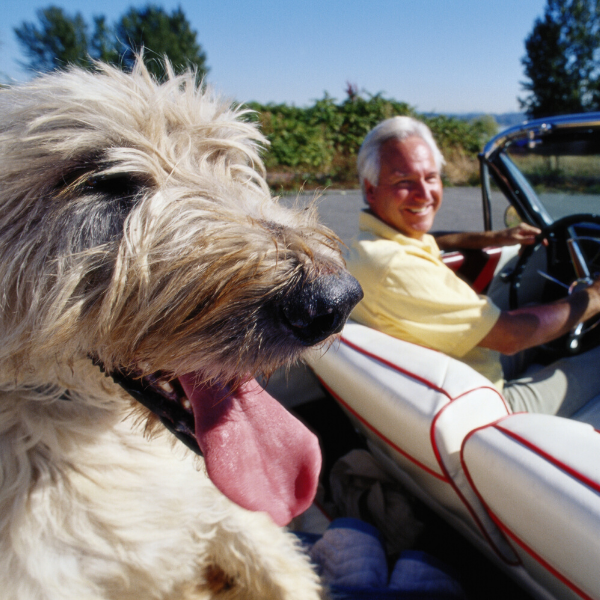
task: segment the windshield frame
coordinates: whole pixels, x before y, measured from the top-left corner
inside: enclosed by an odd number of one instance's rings
[[[586,113],[582,114],[561,116],[527,122],[505,130],[489,141],[479,156],[482,191],[484,222],[486,230],[491,230],[491,178],[524,221],[541,228],[549,226],[555,221],[544,206],[528,180],[508,155],[507,148],[517,142],[525,142],[529,145],[539,143],[543,138],[545,142],[551,142],[554,137],[558,138],[567,135],[576,139],[579,132],[589,140],[591,135],[598,138],[600,145],[600,113]]]

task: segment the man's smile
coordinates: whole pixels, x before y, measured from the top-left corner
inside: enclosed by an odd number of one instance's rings
[[[426,205],[428,206],[418,207],[405,207],[404,210],[413,214],[423,214],[427,213],[431,211],[433,207],[433,205]]]

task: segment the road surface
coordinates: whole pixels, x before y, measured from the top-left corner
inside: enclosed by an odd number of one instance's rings
[[[445,187],[442,205],[435,219],[434,231],[483,231],[483,215],[481,193],[480,187]],[[361,210],[365,207],[360,190],[325,190],[316,200],[321,220],[337,234],[347,246],[358,233],[358,216]],[[304,207],[316,198],[316,192],[306,192],[299,195],[284,196],[281,201],[288,206],[297,202]],[[498,202],[497,214],[493,215],[494,228],[501,228],[503,224],[503,212],[505,204]]]

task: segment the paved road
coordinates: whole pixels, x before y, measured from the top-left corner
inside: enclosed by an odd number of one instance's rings
[[[450,188],[446,187],[444,191],[444,197],[442,205],[436,217],[435,230],[440,231],[481,231],[483,227],[483,217],[481,191],[479,187],[460,187]],[[358,214],[365,207],[360,190],[337,191],[333,190],[327,190],[317,200],[318,211],[323,222],[337,233],[347,246],[358,233]],[[314,191],[296,196],[284,196],[282,202],[289,205],[297,201],[303,206],[311,202],[315,197]],[[500,228],[503,222],[502,214],[504,207],[498,202],[498,214],[493,215],[494,228]]]

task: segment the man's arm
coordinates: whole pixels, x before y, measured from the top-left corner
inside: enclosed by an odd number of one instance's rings
[[[552,303],[522,308],[511,311],[503,311],[495,325],[479,345],[508,355],[549,342],[560,337],[570,331],[579,323],[592,317],[600,312],[600,279],[594,282],[589,288],[578,291],[567,297]]]
[[[436,241],[440,249],[447,250],[459,248],[470,249],[482,249],[491,246],[503,246],[519,244],[526,245],[530,245],[535,243],[537,236],[541,235],[541,230],[526,223],[522,223],[515,227],[503,230],[496,231],[474,232],[463,232],[444,234],[436,237]]]

